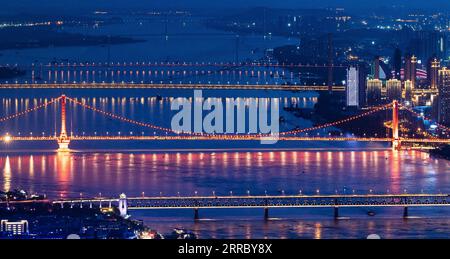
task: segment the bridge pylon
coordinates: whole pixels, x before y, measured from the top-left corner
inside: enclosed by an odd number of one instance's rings
[[[392,149],[395,151],[397,151],[401,149],[401,142],[399,136],[399,120],[398,116],[399,112],[399,105],[397,100],[394,100],[392,106],[393,104],[392,111]]]
[[[128,212],[127,197],[123,192],[119,197],[119,208],[120,216],[124,218],[128,218]]]
[[[57,140],[59,148],[58,147],[58,152],[64,152],[69,151],[70,138],[68,137],[66,127],[66,96],[62,94],[61,99],[61,130],[60,135]]]

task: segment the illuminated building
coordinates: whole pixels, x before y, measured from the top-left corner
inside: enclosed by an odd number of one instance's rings
[[[417,71],[416,73],[417,65],[417,59],[414,55],[412,56],[407,55],[405,58],[404,76],[403,77],[404,81],[410,81],[412,86],[413,89],[416,85]]]
[[[405,95],[404,98],[406,101],[412,101],[413,93],[414,88],[411,81],[409,80],[408,80],[404,82]]]
[[[440,65],[440,63],[438,59],[434,58],[434,59],[431,63],[430,76],[429,74],[430,88],[433,89],[437,89],[439,73]]]
[[[431,114],[433,119],[437,121],[438,120],[439,112],[439,96],[435,94],[432,94],[430,97],[431,107],[432,109]]]
[[[17,235],[25,235],[29,234],[29,225],[27,220],[23,220],[16,222],[10,222],[7,220],[1,220],[0,225],[1,225],[0,232],[3,233],[16,236]]]
[[[440,70],[439,69],[438,88],[438,121],[443,124],[446,125],[450,125],[450,70],[445,67]]]
[[[393,63],[392,67],[394,71],[394,78],[401,80],[401,67],[402,63],[401,58],[402,57],[401,50],[398,48],[397,48],[394,53],[393,59]]]
[[[380,79],[380,57],[376,56],[378,57],[375,57],[374,62],[374,79]]]
[[[371,79],[367,81],[367,104],[370,106],[376,105],[380,103],[381,101],[381,95],[382,85],[382,81],[378,79]]]
[[[124,218],[128,217],[127,204],[127,198],[125,194],[123,192],[120,196],[119,202],[119,206],[120,216],[124,217]]]
[[[386,92],[387,100],[390,102],[394,100],[399,100],[401,99],[402,93],[401,81],[397,79],[391,79],[386,82]]]
[[[416,66],[417,68],[417,57],[414,56],[414,54],[411,58],[411,67],[410,76],[409,80],[411,81],[412,88],[415,88],[416,84],[417,74]]]
[[[365,105],[366,93],[366,75],[362,66],[352,66],[347,69],[346,102],[346,106],[360,107]]]
[[[404,75],[403,77],[404,81],[411,81],[411,76],[412,66],[411,68],[412,63],[411,61],[412,59],[410,55],[406,55],[405,58],[404,71]]]

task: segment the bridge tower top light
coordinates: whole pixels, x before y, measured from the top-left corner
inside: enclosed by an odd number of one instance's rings
[[[63,95],[61,95],[61,130],[60,135],[58,141],[59,148],[58,151],[67,151],[69,150],[69,146],[70,140],[68,137],[66,127],[66,97],[63,93]]]

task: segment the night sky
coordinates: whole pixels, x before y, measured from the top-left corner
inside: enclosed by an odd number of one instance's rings
[[[108,9],[160,8],[224,8],[222,7],[233,8],[259,6],[286,8],[312,8],[335,7],[344,7],[347,9],[370,9],[382,7],[386,8],[393,5],[402,6],[406,8],[419,8],[441,10],[444,8],[450,10],[450,1],[442,0],[379,0],[375,1],[371,0],[318,0],[314,1],[308,0],[283,0],[279,1],[271,0],[37,0],[17,0],[11,1],[1,0],[1,13],[42,12],[52,12],[57,10],[61,12],[70,12],[101,8]]]

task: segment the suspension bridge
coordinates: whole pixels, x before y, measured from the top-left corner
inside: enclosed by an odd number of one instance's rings
[[[397,101],[371,109],[360,114],[336,121],[307,128],[298,128],[283,132],[263,134],[232,134],[212,133],[180,132],[164,127],[145,122],[138,121],[91,106],[74,98],[63,95],[26,110],[0,118],[0,123],[23,116],[29,113],[37,111],[55,103],[59,102],[61,111],[60,124],[60,132],[52,136],[16,136],[8,134],[0,138],[3,142],[20,141],[56,141],[59,147],[58,152],[69,151],[69,146],[72,141],[172,141],[178,141],[182,140],[191,141],[252,141],[259,140],[296,141],[341,141],[345,142],[349,141],[368,142],[387,142],[392,143],[393,150],[400,150],[403,143],[442,144],[450,144],[450,138],[446,137],[431,137],[419,138],[401,137],[399,133],[399,110],[402,109],[418,117],[429,120],[413,110],[398,103]],[[160,133],[150,136],[113,136],[109,135],[103,136],[99,135],[91,136],[68,134],[66,127],[66,102],[70,102],[75,105],[118,121],[154,130]],[[338,126],[388,109],[392,109],[392,135],[389,137],[363,137],[325,136],[315,136],[308,133],[323,129]],[[450,128],[437,123],[438,128],[447,133],[450,132]],[[302,136],[299,134],[307,134]]]

